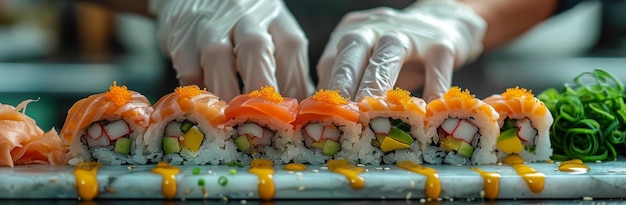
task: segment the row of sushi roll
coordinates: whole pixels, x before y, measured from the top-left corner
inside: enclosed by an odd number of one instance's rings
[[[70,109],[61,133],[62,138],[70,145],[68,155],[70,165],[83,161],[98,161],[106,165],[141,164],[164,161],[174,164],[224,164],[235,162],[246,164],[256,158],[266,158],[277,164],[294,163],[324,164],[328,159],[345,159],[353,163],[370,164],[389,164],[409,160],[419,163],[442,164],[493,164],[510,154],[517,154],[529,162],[548,160],[552,153],[548,132],[553,120],[549,110],[530,91],[520,88],[510,88],[503,93],[480,100],[466,90],[454,86],[440,98],[428,103],[399,88],[388,90],[384,96],[371,96],[352,101],[341,96],[337,90],[319,90],[312,96],[299,102],[295,99],[281,96],[272,86],[265,86],[255,91],[237,96],[228,103],[213,94],[194,85],[177,87],[173,92],[162,97],[152,106],[143,95],[114,83],[107,92],[93,95],[78,101]]]

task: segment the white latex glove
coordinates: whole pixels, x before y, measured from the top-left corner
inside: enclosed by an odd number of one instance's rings
[[[150,9],[158,18],[159,31],[158,35],[162,48],[171,56],[180,84],[196,84],[201,87],[206,86],[209,90],[228,102],[241,91],[238,84],[237,73],[241,76],[244,86],[243,91],[247,93],[266,85],[275,86],[283,95],[302,99],[312,94],[314,88],[309,73],[307,51],[308,40],[292,15],[281,0],[151,0]]]
[[[410,85],[416,88],[423,86],[423,98],[428,101],[439,97],[449,89],[454,69],[478,57],[482,51],[482,42],[486,28],[486,22],[469,7],[453,0],[422,0],[403,10],[396,10],[388,8],[380,8],[363,11],[353,12],[345,16],[335,29],[318,65],[318,73],[320,80],[319,88],[328,89],[339,89],[343,95],[351,97],[356,100],[364,96],[379,96],[396,85],[406,87]],[[402,70],[401,79],[407,79],[413,82],[396,82]]]

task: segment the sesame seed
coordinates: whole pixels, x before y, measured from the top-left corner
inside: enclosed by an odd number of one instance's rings
[[[329,167],[323,166],[321,167],[320,168],[320,169],[325,170],[329,169],[327,168]]]
[[[591,197],[583,197],[583,200],[587,201],[591,201],[594,199]]]
[[[614,173],[617,171],[613,169],[609,169],[608,172],[610,173]]]
[[[409,186],[410,188],[414,188],[415,184],[416,183],[412,180],[409,181]]]
[[[391,169],[389,167],[385,167],[383,170],[387,171]]]
[[[382,170],[384,168],[380,167],[375,168],[378,170]]]
[[[412,192],[408,192],[405,197],[406,200],[410,200],[412,196]]]
[[[485,191],[483,190],[481,190],[480,193],[481,198],[484,198],[485,196]]]
[[[248,195],[248,197],[250,197],[254,196],[254,193],[253,192],[249,192]]]
[[[360,163],[356,165],[359,167],[364,167],[366,165],[362,164],[360,164]]]
[[[300,186],[299,188],[298,186],[298,191],[304,191],[305,190],[305,186]]]
[[[292,171],[287,171],[288,174],[294,174],[296,172]]]
[[[240,203],[243,204],[247,204],[247,201],[245,200],[241,200]]]
[[[426,201],[426,199],[422,198],[420,199],[420,203],[425,203]]]
[[[318,173],[319,171],[320,170],[314,169],[313,168],[312,172]]]
[[[596,160],[595,163],[602,163],[602,161],[600,160]]]
[[[57,181],[57,178],[55,177],[53,177],[49,179],[49,182],[53,183]]]

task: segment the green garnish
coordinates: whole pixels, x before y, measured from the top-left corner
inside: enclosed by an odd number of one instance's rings
[[[228,182],[228,179],[224,176],[220,176],[218,179],[218,184],[222,186],[226,186]]]
[[[192,169],[192,174],[195,175],[199,175],[201,171],[200,168],[196,167],[197,168]]]
[[[510,129],[515,128],[517,129],[517,127],[515,123],[515,120],[510,118],[506,118],[504,122],[504,124],[501,129],[501,131],[505,131]]]
[[[229,171],[230,175],[236,175],[237,174],[237,170],[235,169],[230,169]]]
[[[227,162],[226,165],[230,167],[240,167],[240,168],[244,167],[244,164],[236,161],[230,161],[232,162]]]
[[[199,179],[198,182],[199,187],[200,186],[204,186],[205,184],[205,179]]]
[[[409,125],[400,119],[396,119],[390,118],[390,121],[392,126],[400,129],[401,130],[406,132],[407,133],[411,133],[411,129]]]
[[[615,160],[618,154],[616,150],[622,150],[626,144],[626,106],[624,102],[624,85],[618,78],[605,71],[597,69],[592,72],[585,72],[574,78],[574,86],[565,83],[562,94],[553,88],[546,90],[537,96],[545,103],[554,118],[554,122],[550,131],[550,138],[553,151],[552,159],[556,160],[579,159],[589,162],[600,160]]]

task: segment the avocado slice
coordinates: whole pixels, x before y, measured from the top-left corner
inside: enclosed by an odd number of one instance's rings
[[[474,148],[469,144],[464,141],[460,140],[459,141],[461,142],[458,148],[457,153],[464,157],[471,158],[471,157],[473,153]],[[456,140],[455,138],[454,140]]]
[[[406,132],[396,127],[392,127],[388,135],[388,137],[389,137],[400,142],[410,145],[411,144],[414,142],[414,139]]]
[[[187,133],[191,128],[192,127],[194,126],[194,122],[193,124],[192,122],[188,120],[184,120],[181,124],[180,128],[183,133]]]
[[[250,150],[252,146],[248,139],[245,135],[242,135],[238,137],[234,140],[234,142],[240,151],[246,153]]]
[[[129,154],[131,145],[132,142],[130,138],[123,137],[117,139],[115,144],[114,151],[121,154]]]
[[[325,144],[324,142],[324,147],[322,151],[322,153],[326,155],[331,156],[335,155],[339,150],[341,146],[340,143],[336,142],[332,140],[326,140]]]
[[[180,147],[178,138],[172,137],[164,137],[162,140],[164,154],[168,154],[179,153],[180,151]]]

